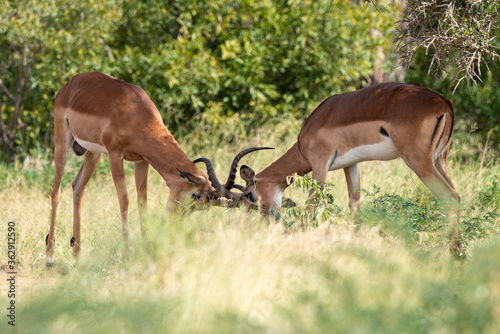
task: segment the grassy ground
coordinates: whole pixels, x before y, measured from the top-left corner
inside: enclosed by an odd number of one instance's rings
[[[7,309],[9,304],[7,274],[0,272],[0,332],[39,333],[241,333],[500,333],[500,240],[499,236],[500,168],[490,159],[463,160],[460,143],[455,143],[449,162],[449,172],[462,198],[460,226],[467,246],[467,258],[458,259],[449,254],[447,238],[448,229],[444,213],[428,191],[402,161],[368,162],[361,165],[362,186],[366,189],[360,214],[356,219],[348,213],[346,187],[342,171],[330,173],[328,182],[332,183],[316,215],[307,214],[302,207],[285,211],[281,221],[267,220],[255,212],[217,208],[180,215],[164,211],[169,189],[154,170],[150,170],[148,202],[149,211],[148,224],[149,238],[143,240],[139,228],[132,165],[127,163],[130,204],[131,251],[128,258],[123,258],[119,209],[107,161],[101,161],[98,171],[87,187],[82,212],[82,256],[76,266],[69,244],[72,233],[72,194],[70,184],[79,167],[78,158],[71,158],[66,171],[56,227],[55,268],[45,269],[45,236],[48,232],[50,209],[49,196],[53,173],[45,160],[38,166],[1,170],[0,197],[0,265],[7,264],[7,221],[15,221],[18,270],[16,285],[16,327],[8,326]],[[237,148],[280,142],[265,132],[247,143],[214,148],[203,154],[212,158],[222,179]],[[254,153],[242,162],[258,171],[285,152],[293,142],[293,138],[273,150]],[[302,205],[306,199],[306,191],[299,186],[287,189],[285,195]],[[190,143],[183,143],[183,147],[190,153]]]

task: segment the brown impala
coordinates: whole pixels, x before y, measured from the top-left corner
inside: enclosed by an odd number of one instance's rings
[[[384,83],[353,92],[332,96],[321,103],[305,122],[296,142],[284,155],[257,175],[251,168],[243,165],[240,171],[242,177],[247,183],[244,196],[247,204],[254,205],[260,202],[262,212],[268,214],[272,209],[280,211],[283,190],[288,186],[286,178],[295,173],[303,175],[312,171],[312,178],[323,184],[329,171],[343,168],[347,183],[350,210],[354,211],[359,207],[360,195],[360,181],[359,162],[373,160],[389,160],[401,157],[410,169],[414,171],[435,196],[442,200],[461,201],[446,170],[446,158],[450,146],[454,123],[454,114],[451,102],[438,94],[422,87],[400,83]]]
[[[52,204],[50,230],[46,240],[46,260],[48,266],[53,265],[54,233],[61,181],[69,150],[71,149],[78,155],[84,155],[83,163],[73,183],[74,212],[73,233],[71,244],[75,257],[79,256],[81,239],[80,230],[81,204],[85,187],[96,168],[102,153],[108,153],[111,172],[116,189],[121,212],[123,237],[126,245],[128,233],[127,215],[129,202],[127,193],[123,160],[133,161],[135,165],[135,177],[140,211],[144,210],[147,197],[147,178],[149,165],[156,169],[166,182],[170,190],[167,207],[172,207],[190,193],[202,201],[213,200],[223,196],[235,200],[241,198],[242,194],[235,194],[229,191],[234,185],[234,176],[239,159],[244,155],[263,148],[251,148],[243,151],[235,157],[228,181],[224,187],[217,181],[212,164],[208,159],[202,158],[209,168],[209,177],[217,183],[210,182],[206,175],[190,160],[164,125],[160,113],[145,92],[140,88],[99,72],[77,74],[58,91],[54,103],[54,144],[55,178],[51,195]],[[142,214],[141,219],[141,230],[144,232]]]

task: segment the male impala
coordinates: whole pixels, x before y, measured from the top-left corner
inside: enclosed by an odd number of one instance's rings
[[[354,211],[359,207],[360,195],[360,174],[358,166],[359,162],[371,160],[389,160],[401,157],[431,191],[436,196],[442,200],[461,201],[446,170],[446,158],[450,146],[454,123],[454,114],[451,102],[438,94],[422,87],[399,83],[384,83],[353,92],[332,96],[321,103],[306,121],[298,137],[298,141],[280,158],[257,175],[248,166],[242,166],[240,171],[242,177],[247,183],[244,196],[247,204],[255,205],[260,199],[261,211],[268,214],[271,209],[280,210],[283,190],[288,186],[286,178],[295,173],[303,175],[312,171],[312,178],[318,180],[320,185],[325,182],[328,171],[343,168],[347,183],[350,210]]]
[[[127,193],[123,160],[133,161],[135,165],[135,174],[138,202],[141,212],[144,208],[147,196],[147,177],[149,165],[153,166],[165,180],[170,190],[168,206],[172,207],[187,194],[192,193],[203,200],[212,199],[223,196],[235,198],[235,194],[217,184],[214,191],[208,178],[187,156],[164,125],[159,112],[153,103],[141,88],[124,82],[102,73],[93,72],[76,75],[58,91],[54,103],[54,142],[55,178],[51,195],[52,204],[50,230],[47,236],[46,261],[49,266],[54,263],[53,256],[55,224],[62,176],[70,147],[78,155],[84,155],[84,161],[73,183],[74,212],[73,233],[71,244],[75,257],[79,256],[81,239],[80,230],[81,204],[85,187],[95,170],[102,154],[108,152],[111,172],[118,196],[121,213],[123,239],[127,242],[128,230],[127,215],[129,202]],[[246,154],[262,148],[251,148],[240,153],[237,160]],[[212,168],[211,179],[216,179]],[[144,230],[141,216],[141,230]]]

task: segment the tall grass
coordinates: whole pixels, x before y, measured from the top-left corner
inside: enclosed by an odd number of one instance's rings
[[[72,233],[72,193],[70,183],[80,165],[76,157],[70,159],[62,191],[56,230],[55,268],[45,269],[45,236],[48,231],[52,174],[49,168],[18,170],[2,169],[4,184],[1,190],[0,265],[8,261],[4,250],[7,220],[16,222],[18,271],[16,328],[7,325],[6,316],[1,312],[0,333],[117,333],[387,333],[500,333],[500,249],[498,208],[500,204],[500,171],[494,160],[487,161],[480,169],[477,162],[457,163],[458,151],[453,151],[448,170],[463,200],[460,223],[467,246],[467,259],[457,259],[449,254],[448,244],[442,234],[446,221],[439,206],[414,174],[400,161],[365,163],[361,165],[362,185],[366,190],[360,214],[353,218],[347,210],[347,195],[343,172],[331,172],[328,181],[332,184],[320,209],[328,213],[303,220],[307,212],[301,207],[283,212],[282,220],[267,219],[243,209],[214,208],[182,214],[166,212],[164,208],[168,195],[168,188],[155,171],[150,170],[148,201],[147,238],[142,238],[139,227],[132,168],[127,164],[130,204],[130,254],[124,258],[118,203],[106,159],[86,189],[82,213],[82,255],[76,265],[69,244]],[[218,147],[202,154],[213,158],[219,176],[227,171],[235,146],[268,145],[268,141],[259,138],[245,144]],[[275,151],[263,151],[244,158],[244,163],[259,171],[291,146],[293,138],[280,144]],[[303,206],[308,192],[300,187],[291,187],[284,194]],[[8,303],[5,274],[0,274],[0,309]]]

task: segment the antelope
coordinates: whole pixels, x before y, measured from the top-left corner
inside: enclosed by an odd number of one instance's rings
[[[208,177],[191,161],[165,126],[158,110],[146,93],[139,87],[99,72],[77,74],[61,88],[56,95],[53,108],[54,118],[54,151],[55,177],[51,193],[51,205],[50,229],[46,239],[46,264],[51,267],[54,263],[53,253],[54,249],[56,216],[59,200],[61,181],[70,148],[78,156],[84,155],[82,166],[72,184],[74,213],[73,220],[73,236],[70,242],[74,255],[77,259],[81,250],[80,244],[81,206],[85,187],[96,169],[102,153],[108,153],[111,172],[119,202],[121,216],[123,240],[126,246],[128,238],[128,210],[129,202],[123,165],[123,160],[132,161],[135,165],[135,179],[140,216],[141,231],[144,235],[143,215],[147,198],[147,180],[149,164],[162,176],[170,190],[167,208],[175,208],[189,193],[202,202],[212,201],[224,196],[230,199],[241,198],[240,194],[233,193],[229,189],[234,187],[240,189],[244,188],[234,184],[234,175],[224,187],[217,180],[212,163],[206,158],[201,158],[211,169]],[[250,152],[266,148],[255,147],[243,151],[236,156],[231,169],[235,172],[239,159]],[[212,183],[209,178],[218,182]]]
[[[438,199],[459,202],[460,199],[447,172],[446,160],[451,141],[454,124],[454,115],[452,103],[441,95],[422,87],[400,83],[383,83],[356,91],[329,97],[320,104],[306,120],[298,136],[298,140],[284,155],[257,174],[248,166],[242,166],[240,170],[241,178],[247,182],[243,197],[246,204],[254,207],[260,204],[261,211],[265,214],[280,210],[283,192],[288,186],[287,177],[295,174],[304,175],[312,171],[312,178],[318,181],[319,185],[324,185],[328,172],[342,168],[346,178],[350,210],[354,213],[360,206],[360,179],[359,162],[373,160],[390,160],[400,157],[416,174]]]

